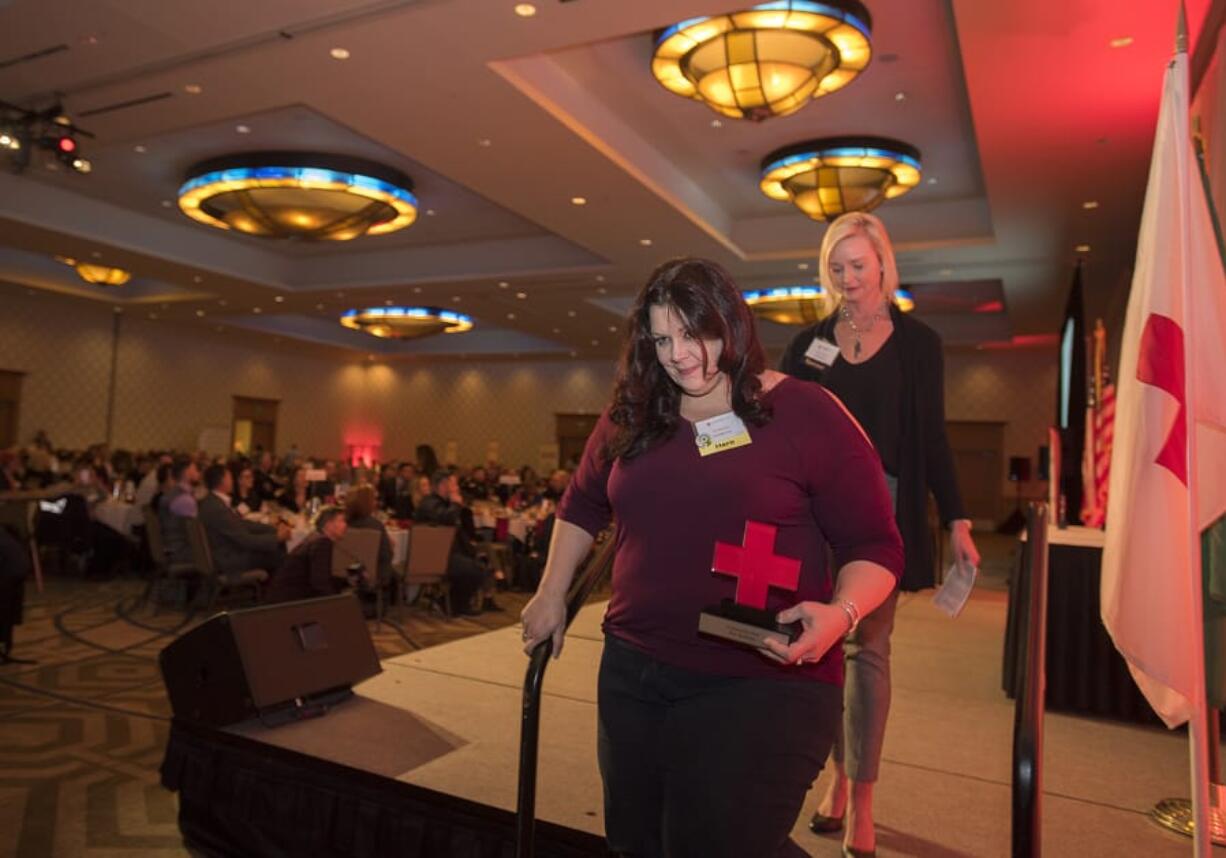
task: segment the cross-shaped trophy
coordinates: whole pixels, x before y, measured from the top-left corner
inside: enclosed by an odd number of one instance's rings
[[[774,554],[777,526],[747,520],[743,544],[739,546],[722,542],[716,542],[711,572],[737,578],[735,600],[725,599],[718,605],[708,607],[700,613],[699,632],[761,649],[765,638],[773,639],[786,646],[800,635],[800,623],[779,624],[773,612],[765,610],[768,590],[772,587],[794,592],[798,587],[801,562],[797,559]]]

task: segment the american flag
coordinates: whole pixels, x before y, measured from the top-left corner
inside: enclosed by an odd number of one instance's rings
[[[1115,386],[1110,381],[1106,357],[1106,332],[1101,319],[1097,319],[1094,331],[1086,421],[1086,442],[1084,446],[1082,469],[1083,493],[1082,498],[1081,519],[1084,526],[1101,528],[1105,526],[1111,457],[1114,434],[1115,400]]]

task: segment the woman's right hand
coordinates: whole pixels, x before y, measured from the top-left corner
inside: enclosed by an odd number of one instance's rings
[[[530,655],[537,645],[551,637],[553,641],[552,655],[555,659],[560,657],[563,645],[566,622],[566,604],[564,595],[557,596],[539,589],[520,614],[522,615],[524,652]]]

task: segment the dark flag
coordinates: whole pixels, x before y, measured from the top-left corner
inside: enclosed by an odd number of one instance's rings
[[[1064,520],[1069,524],[1081,524],[1082,493],[1082,464],[1086,434],[1087,374],[1086,331],[1084,317],[1082,275],[1082,265],[1079,261],[1075,270],[1059,335],[1059,370],[1055,425],[1059,431],[1061,443],[1060,481],[1058,497],[1063,497]]]

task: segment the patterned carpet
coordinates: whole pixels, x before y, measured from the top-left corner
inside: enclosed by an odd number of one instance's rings
[[[145,584],[132,578],[102,583],[73,580],[49,581],[45,594],[27,593],[25,623],[16,629],[14,655],[38,663],[0,665],[0,858],[67,858],[71,856],[186,856],[177,828],[176,798],[159,786],[158,772],[168,731],[169,708],[156,662],[158,652],[176,635],[203,618],[138,604]],[[497,599],[503,610],[472,618],[450,619],[416,610],[403,612],[399,622],[369,623],[380,658],[389,658],[407,651],[485,632],[516,622],[527,595],[503,592]]]

